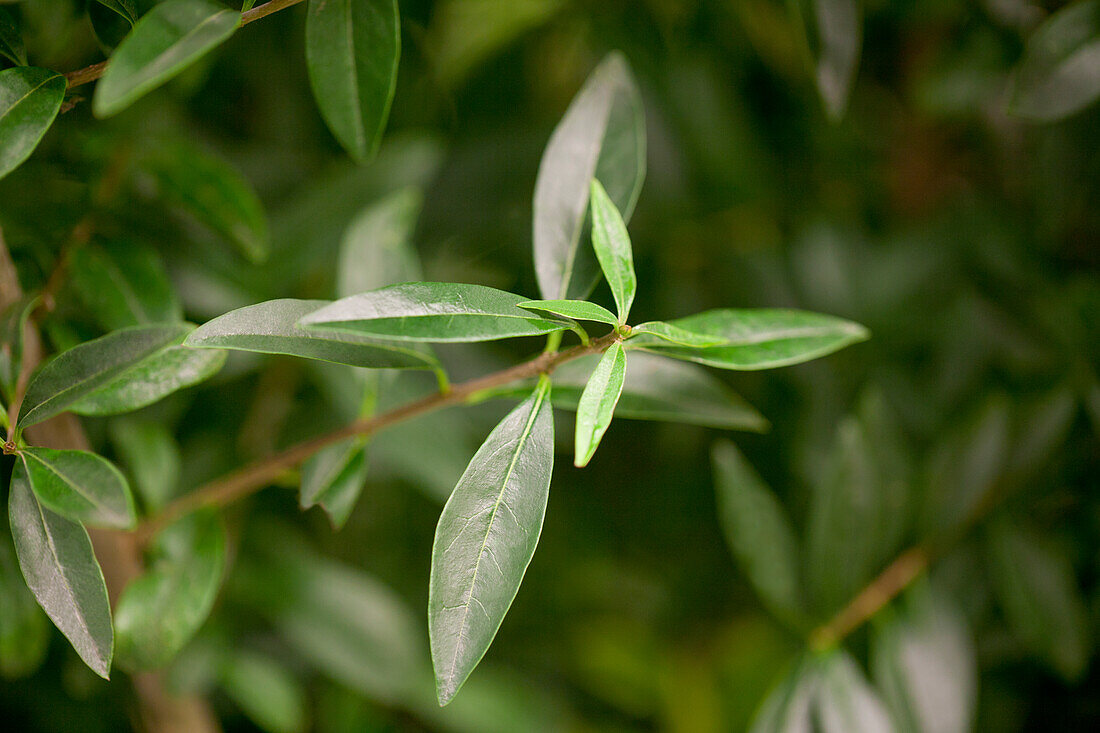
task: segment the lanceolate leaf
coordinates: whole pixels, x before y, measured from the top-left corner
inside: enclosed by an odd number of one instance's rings
[[[149,248],[129,244],[122,246],[107,244],[101,246],[78,247],[72,252],[68,271],[69,279],[85,307],[103,327],[109,330],[150,323],[174,322],[182,320],[182,308],[158,256]]]
[[[668,323],[660,321],[653,321],[640,324],[632,329],[632,333],[638,335],[647,334],[676,345],[697,348],[717,346],[723,343],[724,339],[720,337],[692,332]]]
[[[646,165],[644,112],[630,69],[621,54],[615,53],[608,56],[591,75],[572,103],[551,137],[540,164],[535,190],[533,235],[536,272],[541,293],[546,299],[585,298],[598,280],[598,268],[593,254],[582,243],[591,179],[599,178],[624,220],[629,220],[642,185]]]
[[[817,673],[817,660],[807,656],[796,661],[787,675],[771,691],[763,701],[755,714],[749,733],[811,733],[813,729],[811,717],[811,707],[816,689],[820,682]]]
[[[0,392],[7,403],[14,399],[18,378],[23,364],[23,340],[30,315],[39,302],[39,298],[27,296],[9,305],[0,317]]]
[[[418,258],[411,241],[423,198],[418,190],[407,188],[390,195],[361,212],[349,225],[342,241],[337,276],[337,296],[342,298],[399,283],[422,279]]]
[[[861,44],[860,14],[857,0],[812,0],[816,47],[816,65],[815,74],[818,90],[828,115],[835,120],[843,116],[857,69]]]
[[[335,330],[404,341],[467,342],[544,334],[569,328],[568,324],[539,317],[519,307],[526,299],[521,296],[484,286],[454,283],[417,282],[400,284],[345,298],[303,317],[298,323],[303,326],[329,331]]]
[[[132,479],[134,489],[145,509],[152,513],[159,511],[175,493],[180,476],[182,460],[179,447],[173,435],[162,421],[146,420],[134,418],[117,418],[108,422],[108,433],[122,464]]]
[[[225,662],[220,676],[222,689],[260,729],[269,733],[298,733],[309,729],[308,706],[305,690],[285,664],[267,656],[247,651],[235,651]]]
[[[228,313],[201,326],[189,335],[185,342],[185,346],[203,348],[220,348],[289,355],[361,367],[380,368],[426,368],[435,363],[431,354],[397,343],[371,340],[355,334],[297,327],[297,323],[306,316],[329,305],[329,301],[313,300],[280,299],[245,307]]]
[[[626,370],[626,357],[621,344],[617,342],[606,350],[588,381],[578,403],[575,433],[575,465],[580,468],[588,464],[610,424],[623,387]]]
[[[86,530],[81,526],[49,511],[39,504],[18,464],[11,481],[9,500],[9,518],[19,564],[29,587],[43,609],[89,667],[103,678],[108,678],[113,652],[113,634],[110,609],[105,583]]]
[[[19,569],[11,541],[5,537],[0,540],[0,674],[6,679],[13,679],[32,674],[40,666],[46,655],[50,635],[49,626],[43,613],[31,594]]]
[[[226,535],[220,516],[214,510],[204,510],[189,515],[162,530],[157,536],[151,549],[152,560],[147,571],[127,585],[117,604],[115,618],[119,664],[131,669],[150,669],[162,666],[171,660],[191,638],[207,618],[215,600],[224,570],[226,555]]]
[[[142,96],[163,84],[230,37],[240,25],[240,13],[210,0],[166,0],[144,15],[111,56],[103,76],[97,85],[93,99],[93,110],[97,117],[107,117],[120,112]]]
[[[367,475],[368,465],[365,439],[353,438],[322,450],[303,465],[300,503],[303,509],[319,503],[328,515],[334,527],[339,528],[345,523],[362,489]]]
[[[397,0],[310,0],[306,28],[306,53],[310,82],[322,115],[335,136],[352,157],[360,163],[366,162],[377,149],[388,115],[395,88],[400,50],[400,29]]]
[[[847,651],[839,648],[820,661],[819,678],[814,701],[816,728],[822,733],[850,733],[855,730],[864,733],[893,733],[894,727],[884,704],[870,685],[856,662]]]
[[[1068,5],[1052,15],[1037,29],[1028,41],[1026,53],[1017,70],[1010,110],[1019,115],[1037,121],[1053,121],[1075,113],[1100,98],[1100,74],[1096,71],[1100,65],[1100,0],[1086,0]]]
[[[4,56],[17,66],[27,66],[26,53],[19,26],[12,14],[7,8],[0,7],[0,56]]]
[[[107,460],[92,453],[76,450],[59,450],[37,447],[27,447],[21,451],[20,456],[27,481],[40,503],[48,509],[74,521],[99,526],[125,529],[133,526],[136,517],[132,496],[128,485],[121,473]]]
[[[94,0],[88,3],[87,10],[92,29],[99,41],[106,46],[113,48],[119,44],[137,22],[138,14],[133,0]]]
[[[442,706],[451,700],[485,654],[519,588],[538,541],[544,517],[553,462],[553,426],[549,381],[544,378],[531,396],[506,416],[476,453],[441,513],[433,545],[431,579],[429,589],[429,628],[438,699]]]
[[[528,310],[545,312],[572,319],[600,322],[613,326],[619,325],[619,321],[614,314],[601,306],[591,302],[576,300],[533,300],[519,303],[520,307]]]
[[[8,174],[28,158],[53,122],[61,106],[66,88],[66,79],[55,72],[35,67],[21,66],[0,71],[0,178]]]
[[[591,185],[592,244],[605,278],[608,282],[616,303],[619,322],[625,323],[635,296],[637,285],[633,262],[632,247],[623,219],[600,182],[594,178]]]

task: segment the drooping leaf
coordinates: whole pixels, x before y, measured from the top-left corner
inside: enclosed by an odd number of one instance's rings
[[[1009,110],[1015,114],[1039,122],[1055,121],[1080,111],[1100,98],[1100,0],[1086,0],[1067,5],[1047,18],[1028,40],[1027,48],[1016,72]]]
[[[310,0],[306,25],[306,55],[310,81],[317,104],[330,130],[345,149],[357,162],[364,163],[372,157],[381,139],[395,90],[400,52],[400,26],[397,0]]]
[[[723,369],[744,370],[767,369],[800,363],[829,354],[868,337],[866,329],[856,323],[831,316],[789,309],[715,309],[669,322],[671,326],[693,333],[722,340],[722,345],[697,348],[674,346],[658,338],[643,334],[627,341],[627,347],[644,348],[654,352]]]
[[[137,23],[138,18],[138,14],[134,0],[94,0],[93,5],[97,5],[106,9],[128,21],[131,26]]]
[[[11,480],[9,499],[9,518],[17,556],[22,573],[37,601],[59,630],[66,636],[85,663],[100,676],[108,678],[113,651],[113,634],[110,609],[105,582],[86,530],[81,526],[43,508],[35,497],[18,462]]]
[[[675,345],[696,348],[710,347],[720,345],[724,342],[724,338],[689,331],[669,323],[658,321],[651,321],[640,324],[632,329],[632,333],[639,335],[645,334],[654,336]]]
[[[857,0],[812,0],[812,23],[815,68],[814,73],[818,91],[827,114],[834,120],[841,118],[847,106],[858,65],[862,40],[860,12]]]
[[[159,258],[152,250],[141,246],[104,244],[100,246],[79,247],[72,251],[69,269],[69,280],[84,306],[100,325],[109,331],[142,324],[174,322],[182,320],[182,308]]]
[[[93,111],[97,117],[104,118],[118,113],[149,92],[165,83],[233,35],[240,24],[240,13],[211,0],[168,0],[157,5],[140,19],[111,56],[93,97]]]
[[[768,608],[787,622],[800,623],[806,611],[800,572],[799,544],[787,514],[775,495],[732,442],[723,440],[714,445],[712,456],[720,522],[734,556]]]
[[[307,700],[305,691],[300,683],[285,667],[275,660],[259,653],[238,651],[229,656],[223,666],[220,679],[222,689],[260,729],[269,733],[299,733],[308,729]]]
[[[137,22],[139,15],[133,0],[94,0],[87,5],[87,10],[92,29],[100,43],[109,48],[115,48],[130,31]]]
[[[823,733],[850,733],[855,730],[864,733],[892,733],[895,729],[886,707],[866,679],[861,669],[848,652],[838,649],[820,660],[818,673],[819,681],[815,692],[814,709],[815,729]]]
[[[49,639],[49,629],[46,618],[30,592],[18,567],[11,541],[7,536],[0,539],[0,677],[11,680],[32,674],[38,669],[45,658]]]
[[[594,70],[554,131],[542,157],[536,182],[533,231],[534,257],[540,292],[545,299],[585,299],[598,280],[598,266],[592,252],[582,244],[592,178],[600,180],[615,206],[628,222],[641,188],[646,166],[644,111],[629,67],[622,54],[612,53]]]
[[[0,316],[0,393],[7,404],[14,400],[17,383],[23,362],[23,347],[25,332],[30,315],[40,301],[38,297],[27,296],[9,305]]]
[[[546,334],[568,328],[566,323],[539,317],[519,307],[526,299],[521,296],[481,285],[453,283],[418,282],[395,285],[341,299],[302,318],[298,325],[317,330],[349,332],[402,341],[467,342]]]
[[[343,298],[394,284],[422,279],[419,261],[410,241],[422,203],[422,196],[417,189],[406,188],[389,195],[362,211],[349,225],[342,240],[337,275],[337,297]]]
[[[787,674],[772,690],[765,698],[755,714],[749,729],[751,733],[812,733],[811,709],[817,687],[820,683],[817,673],[817,660],[807,656],[796,661]]]
[[[575,300],[533,300],[519,303],[520,307],[529,310],[551,313],[566,318],[604,323],[613,326],[619,325],[619,321],[614,314],[601,306],[587,301]]]
[[[20,28],[15,18],[7,8],[0,7],[0,56],[4,56],[17,66],[27,66],[28,62]]]
[[[578,401],[575,434],[575,467],[585,467],[592,457],[611,422],[623,388],[626,370],[626,357],[620,342],[615,342],[604,353],[588,381]]]
[[[368,465],[365,439],[353,438],[328,447],[320,451],[303,465],[300,504],[305,509],[319,503],[328,515],[334,527],[339,528],[345,523],[362,489],[367,475]]]
[[[118,455],[132,479],[133,487],[146,510],[153,512],[159,511],[175,494],[181,472],[182,460],[177,442],[163,422],[133,418],[117,418],[108,423],[108,433]]]
[[[429,589],[429,631],[438,698],[442,706],[451,700],[485,654],[516,595],[539,538],[544,517],[553,462],[553,423],[548,380],[543,379],[532,395],[503,419],[476,453],[441,513],[433,544],[431,579]]]
[[[619,322],[625,323],[636,293],[637,282],[633,261],[632,247],[623,218],[599,180],[593,178],[591,186],[592,245],[603,274],[609,285],[616,303]]]
[[[77,450],[58,450],[32,446],[22,450],[20,454],[25,477],[39,502],[46,508],[70,520],[97,526],[126,529],[133,526],[136,518],[132,495],[125,479],[115,466],[105,459],[93,453]]]
[[[155,538],[149,552],[150,561],[145,572],[128,584],[119,598],[115,612],[118,664],[133,670],[159,668],[173,659],[204,623],[215,601],[225,567],[226,555],[226,535],[220,516],[213,510],[203,510],[186,516],[160,531]]]
[[[67,85],[65,77],[50,70],[27,66],[20,66],[0,71],[0,179],[5,176],[21,164],[30,156],[52,124],[60,108]]]

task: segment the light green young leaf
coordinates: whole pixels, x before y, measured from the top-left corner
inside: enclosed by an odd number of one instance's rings
[[[49,640],[49,628],[45,617],[28,588],[18,567],[10,538],[0,538],[0,676],[8,680],[24,677],[34,673],[41,665],[45,658]]]
[[[303,509],[320,504],[328,515],[334,527],[338,530],[345,524],[361,492],[367,477],[368,465],[365,439],[356,437],[325,448],[303,464],[300,504]]]
[[[799,544],[789,519],[778,499],[732,442],[724,440],[713,445],[712,456],[720,522],[733,554],[767,607],[786,622],[800,624],[805,616],[805,600],[802,595],[802,582],[800,574]]]
[[[1009,111],[1038,122],[1051,122],[1076,113],[1100,98],[1100,0],[1086,0],[1067,5],[1051,15],[1030,37],[1022,60],[1016,71]]]
[[[0,7],[0,56],[4,56],[17,66],[27,66],[28,62],[20,28],[15,18],[7,8]]]
[[[644,348],[654,352],[719,368],[737,370],[768,369],[800,363],[829,354],[868,337],[866,329],[856,323],[831,316],[789,309],[716,309],[672,321],[670,325],[699,335],[723,340],[722,345],[702,348],[679,347],[645,334],[627,341],[627,348]]]
[[[608,282],[616,303],[619,322],[625,323],[636,293],[637,283],[633,262],[632,248],[625,222],[599,180],[593,178],[591,185],[592,245],[604,276]]]
[[[400,50],[400,26],[397,0],[310,0],[306,25],[306,60],[313,93],[325,122],[346,151],[359,163],[365,163],[372,157],[380,142],[395,91]]]
[[[387,196],[363,210],[349,225],[342,240],[337,273],[337,296],[342,298],[399,283],[421,280],[421,268],[411,240],[422,204],[422,196],[416,188],[405,188]]]
[[[119,418],[110,421],[107,428],[112,444],[133,481],[133,486],[145,509],[151,512],[159,511],[175,494],[181,472],[182,460],[179,447],[172,434],[163,422],[133,418]]]
[[[588,464],[611,422],[623,388],[626,370],[626,358],[621,343],[615,342],[606,350],[585,386],[578,403],[575,433],[575,466],[583,467]]]
[[[827,114],[834,120],[840,119],[846,109],[857,70],[862,40],[860,14],[857,0],[812,0],[812,7],[816,69],[815,76],[817,87]]]
[[[108,331],[142,324],[174,322],[182,320],[183,314],[181,305],[174,291],[158,255],[147,247],[131,245],[105,244],[101,246],[87,246],[75,248],[71,254],[68,272],[69,280],[87,311]]]
[[[713,347],[723,344],[724,340],[718,337],[692,332],[663,321],[651,321],[640,324],[632,329],[632,333],[638,335],[647,334],[679,346],[695,348]]]
[[[567,329],[568,323],[538,317],[518,306],[525,297],[481,285],[454,283],[417,282],[395,285],[341,299],[302,318],[299,325],[320,330],[349,332],[402,341],[463,342],[480,341],[545,334]]]
[[[237,651],[227,659],[221,672],[221,687],[257,727],[268,733],[299,733],[308,729],[307,697],[304,688],[291,673],[276,661],[258,653]]]
[[[118,663],[131,670],[159,668],[172,660],[205,622],[217,596],[226,561],[226,534],[220,517],[215,510],[203,510],[186,516],[157,533],[150,551],[151,560],[146,571],[128,584],[119,598],[115,611]]]
[[[429,633],[439,703],[444,706],[451,700],[485,654],[516,595],[541,533],[553,464],[553,426],[549,380],[544,378],[531,396],[502,420],[476,453],[441,513],[433,544],[429,602]]]
[[[43,609],[89,667],[99,675],[108,679],[113,651],[113,634],[110,609],[105,582],[86,530],[81,526],[43,508],[32,492],[21,464],[17,463],[12,475],[9,498],[9,519],[19,564],[28,586]]]
[[[93,98],[93,112],[97,117],[104,118],[118,113],[149,92],[165,83],[229,38],[239,26],[241,14],[211,0],[168,0],[157,5],[141,18],[111,56],[103,76],[97,85]]]
[[[622,54],[614,53],[607,56],[592,73],[555,129],[544,152],[537,176],[534,203],[533,237],[536,272],[541,294],[545,299],[585,299],[599,280],[598,266],[590,249],[581,246],[592,178],[601,181],[624,220],[629,220],[644,179],[646,162],[644,110],[629,67]]]
[[[134,525],[136,518],[132,495],[125,479],[115,466],[105,459],[93,453],[76,450],[57,450],[32,446],[21,450],[20,456],[28,483],[40,503],[48,509],[70,520],[101,527],[127,529]]]
[[[532,300],[519,303],[519,307],[529,310],[551,313],[566,318],[577,320],[593,321],[615,326],[619,326],[619,321],[614,314],[601,306],[587,301],[573,300]]]
[[[61,106],[67,85],[65,77],[50,70],[26,66],[21,66],[0,71],[0,179],[5,176],[21,164],[29,157],[53,122]]]
[[[100,43],[109,48],[114,48],[123,40],[137,22],[138,14],[133,0],[94,0],[87,4],[87,12],[93,31]]]

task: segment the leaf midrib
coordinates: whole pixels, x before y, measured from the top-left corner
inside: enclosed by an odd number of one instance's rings
[[[0,124],[2,124],[7,116],[20,105],[24,103],[28,98],[42,87],[61,75],[53,74],[28,91],[13,103],[9,107],[3,114],[0,114]]]
[[[228,13],[236,13],[230,9],[222,9],[205,18],[170,45],[163,50],[152,62],[147,65],[135,75],[142,83],[146,83],[150,80],[170,69],[180,62],[178,58],[164,60],[178,47],[215,20]],[[129,91],[133,92],[134,88]]]
[[[108,508],[101,502],[96,501],[92,496],[83,491],[79,485],[72,480],[55,466],[47,462],[40,457],[29,451],[25,451],[23,455],[25,463],[27,456],[37,461],[48,471],[56,475],[77,494],[86,500],[96,509],[100,511],[106,511],[111,515],[115,515],[115,512]],[[30,470],[28,465],[27,469],[28,481],[30,481]]]

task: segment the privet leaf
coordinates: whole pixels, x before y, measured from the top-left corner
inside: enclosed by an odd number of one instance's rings
[[[100,246],[76,247],[70,256],[69,280],[87,311],[108,331],[143,324],[181,321],[183,316],[182,308],[159,258],[151,249],[130,244],[120,245],[106,243]]]
[[[136,23],[138,18],[138,13],[133,0],[94,0],[88,3],[87,10],[92,29],[100,43],[109,48],[114,48],[122,41]]]
[[[812,0],[813,26],[815,31],[816,61],[815,77],[818,90],[827,114],[834,120],[841,118],[847,106],[859,59],[861,43],[861,30],[860,13],[857,0]]]
[[[402,341],[466,342],[545,334],[569,328],[565,322],[540,318],[517,305],[527,300],[521,296],[481,285],[453,283],[418,282],[395,285],[341,299],[302,318],[299,325],[320,330],[349,332]]]
[[[625,323],[636,293],[637,283],[633,262],[632,248],[625,223],[600,181],[593,179],[591,185],[592,245],[605,278],[610,286],[617,308],[619,323]]]
[[[163,422],[130,418],[118,418],[108,422],[108,433],[118,455],[133,481],[133,487],[146,510],[153,512],[160,510],[175,494],[181,472],[182,460],[177,442]]]
[[[576,300],[532,300],[517,304],[522,308],[529,310],[551,313],[566,318],[604,323],[613,326],[619,325],[619,321],[614,314],[603,307],[591,302]]]
[[[337,275],[337,296],[342,298],[399,283],[422,279],[419,261],[411,243],[412,236],[422,203],[422,197],[418,189],[406,188],[389,195],[363,210],[349,225],[342,240]]]
[[[0,71],[0,178],[5,176],[21,164],[29,157],[53,122],[60,108],[67,85],[65,77],[50,70],[26,66],[21,66]]]
[[[1076,113],[1100,98],[1100,0],[1085,0],[1070,4],[1051,15],[1029,38],[1024,56],[1016,72],[1009,110],[1016,114],[1035,121],[1046,122],[1054,121]]]
[[[697,348],[709,347],[720,345],[724,342],[724,338],[689,331],[669,323],[658,321],[651,321],[640,324],[632,329],[632,333],[639,335],[647,334],[676,345]]]
[[[8,404],[14,399],[17,383],[23,362],[23,342],[28,321],[31,314],[40,301],[37,296],[27,296],[10,304],[0,317],[0,393]]]
[[[345,524],[366,480],[368,465],[365,439],[357,437],[328,447],[320,451],[303,465],[300,505],[306,509],[319,503],[328,515],[334,527],[338,529]]]
[[[107,117],[118,113],[149,92],[165,83],[230,37],[240,25],[240,13],[210,0],[168,0],[157,5],[141,18],[111,56],[103,76],[97,85],[93,98],[93,111],[97,117]]]
[[[645,138],[644,111],[629,67],[622,54],[612,53],[594,70],[554,131],[543,155],[536,182],[533,229],[534,257],[540,292],[547,299],[585,299],[598,280],[598,268],[592,252],[581,245],[592,178],[599,179],[625,220],[629,221],[645,175]]]
[[[27,584],[43,609],[89,667],[103,678],[109,677],[113,648],[113,634],[110,609],[105,582],[86,530],[81,526],[43,508],[34,496],[21,466],[17,463],[12,475],[9,498],[9,518],[19,564]]]
[[[30,592],[18,567],[11,541],[8,537],[0,538],[0,675],[7,679],[15,679],[29,675],[39,668],[46,655],[49,639],[49,628],[44,615]]]
[[[433,544],[429,602],[429,634],[439,702],[443,706],[451,700],[485,654],[517,592],[538,541],[544,517],[553,462],[553,426],[549,380],[544,378],[531,396],[502,420],[476,453],[441,513]]]
[[[585,386],[578,403],[575,433],[575,466],[582,467],[587,465],[597,448],[612,419],[623,388],[626,370],[626,358],[621,343],[615,342],[606,350]]]
[[[395,90],[400,52],[400,27],[397,0],[310,0],[306,26],[306,57],[311,86],[323,118],[339,142],[356,161],[363,163],[373,156],[381,139]]]
[[[214,603],[224,570],[226,557],[226,535],[220,516],[213,510],[204,510],[187,515],[159,532],[150,550],[151,560],[146,571],[127,586],[119,598],[115,612],[118,662],[128,669],[151,669],[160,667],[172,660],[204,623]]]
[[[94,4],[109,10],[120,17],[126,20],[131,26],[137,23],[138,15],[134,0],[95,0]]]
[[[133,500],[128,484],[117,468],[104,458],[89,452],[77,450],[59,450],[37,447],[28,447],[19,452],[26,479],[39,502],[48,509],[68,519],[86,524],[125,529],[133,526],[136,518]]]
[[[0,55],[4,56],[17,66],[27,66],[28,62],[20,28],[15,18],[7,8],[0,7]]]
[[[823,733],[850,733],[855,730],[864,733],[892,733],[894,727],[884,704],[867,681],[861,669],[848,652],[840,648],[820,660],[819,681],[815,691],[814,710],[817,730]]]
[[[223,690],[260,729],[269,733],[299,733],[308,729],[307,700],[305,691],[295,677],[278,662],[266,656],[253,652],[238,651],[229,656],[222,668],[220,681]]]
[[[361,367],[378,368],[427,368],[436,363],[431,355],[402,344],[368,339],[353,333],[301,328],[297,325],[303,318],[329,305],[329,301],[313,300],[279,299],[237,309],[204,324],[190,334],[184,343],[187,347],[229,349],[288,355]]]
[[[767,607],[787,622],[800,623],[805,614],[805,602],[801,590],[799,545],[789,519],[778,499],[732,442],[722,440],[713,445],[712,456],[720,522],[733,554]]]
[[[812,733],[811,707],[813,703],[816,689],[820,682],[817,673],[817,660],[805,655],[794,663],[788,673],[767,695],[756,712],[749,729],[751,733]]]

